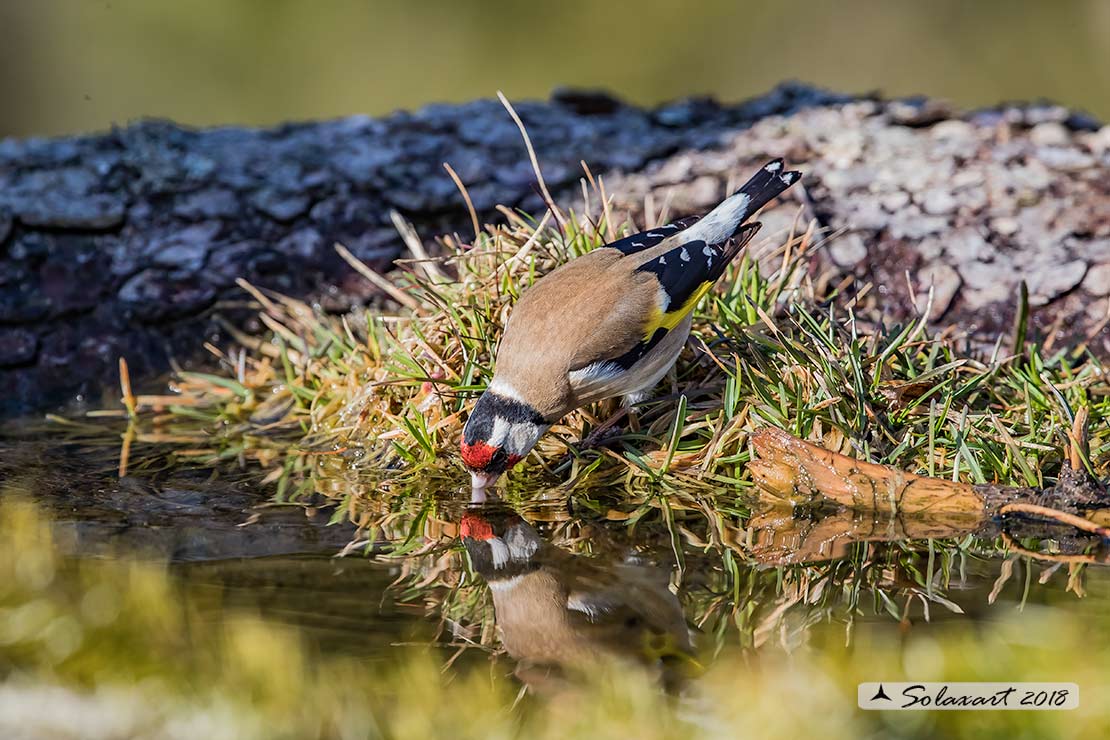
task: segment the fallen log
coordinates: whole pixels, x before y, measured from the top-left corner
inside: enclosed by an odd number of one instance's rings
[[[757,529],[779,532],[763,545],[770,552],[793,550],[804,556],[834,557],[828,553],[836,542],[952,536],[991,529],[1004,517],[1011,516],[1049,520],[1110,541],[1110,497],[1105,486],[1082,467],[1080,451],[1085,445],[1086,412],[1077,413],[1071,436],[1071,445],[1056,486],[1042,490],[986,484],[974,485],[912,474],[891,467],[853,459],[802,440],[778,428],[763,428],[753,433],[752,442],[758,457],[748,465],[755,482],[770,503],[835,507],[841,511],[830,519],[820,518],[805,531],[803,537],[788,548],[782,538],[799,533],[795,526],[782,520],[775,528],[775,513],[764,513],[750,522]],[[844,516],[843,511],[854,512],[857,516]]]
[[[973,521],[992,516],[1005,504],[1030,498],[1035,494],[1034,490],[999,486],[979,486],[916,475],[890,467],[857,460],[806,442],[778,428],[762,428],[753,435],[752,441],[759,458],[748,465],[753,478],[762,491],[780,500],[808,504],[832,502],[855,510],[910,515],[963,516]]]

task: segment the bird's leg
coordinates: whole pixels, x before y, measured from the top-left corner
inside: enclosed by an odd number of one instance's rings
[[[622,419],[629,414],[629,409],[625,406],[618,410],[602,423],[579,441],[574,447],[580,452],[605,446],[609,440],[620,434],[621,429],[613,427]],[[555,467],[560,467],[570,462],[574,454],[569,452]]]
[[[614,430],[614,426],[629,413],[628,407],[623,407],[612,415],[604,422],[588,434],[579,444],[579,450],[585,450],[595,448],[603,445],[606,440],[613,435],[614,431],[618,432],[620,430]]]
[[[634,412],[629,408],[625,408],[628,418],[628,425],[630,432],[637,433],[640,431],[639,414]]]
[[[639,414],[634,411],[634,407],[642,403],[650,398],[652,394],[650,390],[644,390],[627,394],[623,398],[623,410],[627,415],[629,419],[629,430],[635,433],[640,431]]]
[[[629,421],[628,426],[631,431],[638,432],[640,428],[638,414],[633,411],[634,406],[648,399],[651,395],[650,389],[637,391],[625,395],[620,409],[613,414],[583,439],[579,444],[579,450],[585,450],[603,446],[607,440],[620,433],[620,429],[615,425],[627,416]]]

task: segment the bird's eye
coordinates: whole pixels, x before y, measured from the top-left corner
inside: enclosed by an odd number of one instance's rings
[[[490,459],[490,467],[498,467],[507,462],[508,454],[503,448],[497,448]]]

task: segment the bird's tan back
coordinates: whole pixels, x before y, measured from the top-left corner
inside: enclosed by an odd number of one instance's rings
[[[546,276],[524,293],[513,309],[498,353],[496,375],[529,399],[541,414],[554,418],[567,412],[572,401],[567,373],[601,357],[615,357],[629,350],[642,338],[645,319],[659,300],[651,275],[633,272],[641,260],[626,258],[617,250],[602,248],[571,261]]]

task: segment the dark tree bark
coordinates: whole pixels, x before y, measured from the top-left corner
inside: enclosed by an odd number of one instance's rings
[[[170,356],[187,363],[196,357],[203,338],[220,339],[211,315],[242,299],[236,277],[341,310],[371,298],[372,288],[340,262],[331,246],[339,240],[366,262],[385,268],[402,247],[389,221],[390,208],[404,213],[424,236],[471,229],[462,199],[441,164],[449,162],[465,182],[480,214],[492,218],[497,203],[538,213],[542,207],[519,133],[496,100],[454,106],[438,105],[381,119],[360,117],[258,130],[235,128],[193,130],[158,121],[142,122],[104,134],[73,138],[0,140],[0,415],[43,410],[82,398],[93,405],[115,394],[117,357],[126,355],[135,379],[149,381],[167,369]],[[986,242],[1012,232],[1014,215],[990,215],[990,201],[965,203],[960,192],[985,190],[983,180],[952,183],[954,158],[981,157],[1025,178],[1024,204],[1057,203],[1060,209],[1031,212],[1021,229],[1059,223],[1057,256],[1059,278],[1035,295],[1050,309],[1062,297],[1080,295],[1086,307],[1110,281],[1110,178],[1106,177],[1110,133],[1089,120],[1046,105],[968,115],[944,137],[935,133],[952,115],[927,101],[888,103],[855,99],[798,85],[785,85],[760,98],[730,106],[693,99],[645,111],[596,93],[559,93],[549,102],[517,105],[539,154],[547,183],[561,201],[575,198],[582,159],[609,177],[608,188],[634,210],[646,191],[672,192],[672,215],[709,206],[736,168],[770,155],[785,155],[807,172],[807,208],[826,225],[857,229],[831,253],[831,269],[884,280],[884,290],[906,293],[904,269],[924,268],[943,282],[944,310],[960,311],[958,295],[976,280],[943,272],[935,243],[949,228],[976,228]],[[888,192],[867,187],[888,163],[851,143],[883,135],[918,140],[943,178]],[[982,135],[1002,127],[1013,129],[1029,151]],[[975,329],[986,333],[1009,320],[1000,298],[992,315]],[[981,317],[984,297],[976,293],[968,305]],[[1023,247],[1005,242],[1011,264]],[[1048,165],[1025,162],[1040,151]],[[973,207],[976,220],[965,224],[964,211]]]
[[[100,135],[48,140],[6,140],[0,143],[0,409],[8,414],[44,409],[82,395],[96,403],[103,388],[115,386],[117,356],[126,355],[136,378],[149,378],[167,369],[170,355],[185,360],[196,355],[202,337],[216,330],[208,319],[217,301],[242,297],[234,283],[237,277],[298,296],[316,296],[330,309],[341,310],[366,299],[370,289],[335,256],[332,245],[339,240],[365,261],[383,266],[398,254],[402,243],[389,223],[389,209],[399,209],[425,234],[468,229],[469,219],[457,190],[441,165],[449,161],[466,184],[478,210],[489,216],[496,204],[539,210],[531,170],[517,129],[496,100],[453,106],[434,106],[377,120],[363,117],[258,130],[231,128],[192,130],[161,121],[146,121]],[[564,191],[577,182],[582,158],[599,171],[635,171],[678,150],[714,148],[724,135],[770,113],[787,113],[807,105],[834,103],[844,98],[805,87],[786,86],[757,101],[726,108],[709,101],[688,101],[646,112],[600,94],[565,94],[548,102],[517,105],[538,150],[549,186]]]

